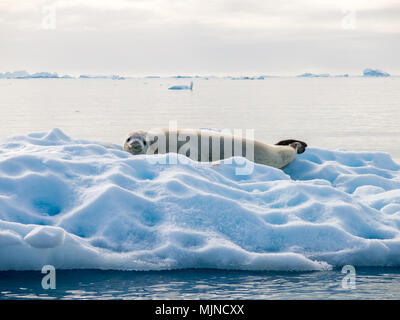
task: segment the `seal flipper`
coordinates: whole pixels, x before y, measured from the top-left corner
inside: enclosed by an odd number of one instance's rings
[[[290,139],[286,139],[288,140],[282,140],[276,143],[275,145],[281,145],[283,146],[288,145],[292,145],[294,143],[298,143],[302,146],[298,148],[297,149],[297,153],[300,154],[304,152],[307,146],[308,145],[304,142],[299,140]]]

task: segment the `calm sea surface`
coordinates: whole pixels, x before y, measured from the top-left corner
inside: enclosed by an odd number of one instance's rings
[[[45,290],[40,286],[43,275],[40,271],[22,272],[0,272],[0,299],[400,299],[400,269],[386,268],[361,268],[356,270],[355,289],[344,289],[341,284],[344,276],[339,269],[331,271],[317,272],[293,273],[251,272],[215,270],[193,270],[146,272],[84,270],[56,271],[56,289]]]
[[[70,79],[0,80],[0,138],[32,132],[42,132],[57,127],[73,138],[88,139],[121,145],[127,133],[133,130],[168,126],[170,121],[176,121],[179,127],[232,129],[255,129],[255,139],[270,143],[287,138],[296,138],[306,141],[309,145],[334,149],[377,151],[389,152],[395,160],[400,161],[400,78],[373,79],[357,78],[333,78],[323,79],[280,78],[261,80],[194,79],[194,91],[168,91],[168,87],[175,84],[189,84],[189,79],[129,79],[121,81],[94,79]],[[57,271],[57,289],[44,291],[41,286],[42,275],[39,271],[25,272],[0,272],[0,299],[76,299],[244,299],[400,299],[400,268],[369,268],[357,270],[355,290],[344,290],[341,285],[344,274],[339,270],[321,272],[289,273],[242,272],[209,270],[191,270],[152,272],[129,272],[86,270]]]
[[[170,91],[167,87],[177,84],[189,84],[190,79],[136,79],[118,80],[96,79],[44,79],[14,80],[0,79],[0,137],[46,131],[56,126],[72,137],[112,143],[121,145],[126,135],[132,130],[168,127],[170,121],[176,121],[179,127],[230,129],[254,129],[255,138],[270,144],[286,138],[295,138],[306,141],[309,145],[334,149],[381,151],[389,152],[396,160],[400,161],[400,146],[397,142],[400,132],[400,78],[275,78],[262,80],[194,79],[194,91]]]

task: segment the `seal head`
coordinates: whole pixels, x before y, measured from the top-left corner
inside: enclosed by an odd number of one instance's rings
[[[146,153],[148,147],[148,143],[146,140],[145,134],[142,132],[138,131],[130,134],[129,135],[124,144],[124,150],[125,150],[135,155],[139,154],[143,154]]]

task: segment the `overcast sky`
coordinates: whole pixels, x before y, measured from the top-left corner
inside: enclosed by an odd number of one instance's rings
[[[282,75],[294,75],[307,72],[339,74],[343,73],[360,74],[365,67],[379,68],[393,74],[400,74],[400,0],[162,0],[66,0],[54,1],[32,0],[0,0],[0,72],[25,69],[29,72],[48,71],[75,75],[84,74],[157,75],[192,74],[209,75],[252,75],[259,74]]]

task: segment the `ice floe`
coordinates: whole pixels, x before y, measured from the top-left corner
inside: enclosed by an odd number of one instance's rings
[[[89,268],[128,270],[158,270],[184,268],[207,268],[257,270],[322,270],[347,264],[358,266],[400,266],[400,167],[385,153],[334,151],[310,147],[283,170],[256,164],[251,175],[236,175],[234,170],[248,160],[213,163],[200,163],[187,159],[176,164],[157,164],[143,156],[133,156],[117,148],[110,148],[99,142],[72,139],[57,128],[48,132],[12,137],[0,141],[0,270],[40,270],[44,264],[54,265],[56,269]],[[152,156],[168,159],[172,154]]]

